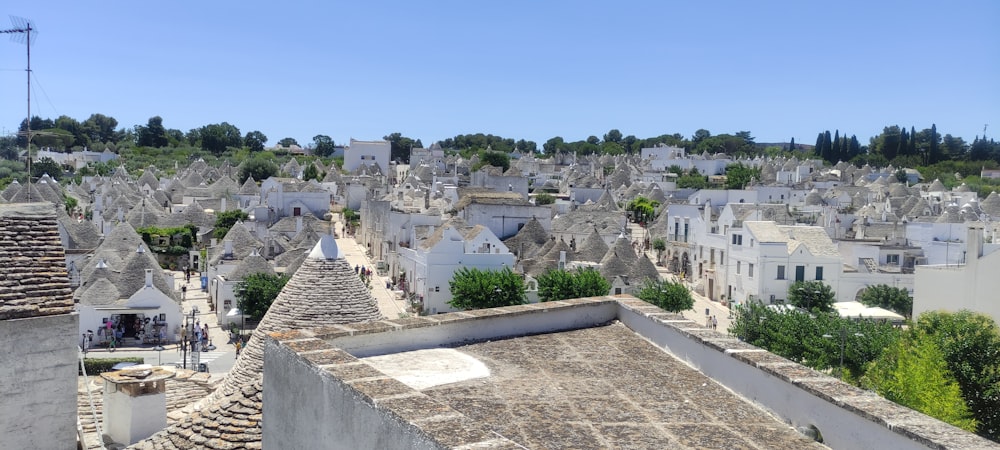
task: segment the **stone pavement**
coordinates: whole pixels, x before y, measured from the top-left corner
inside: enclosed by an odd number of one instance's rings
[[[338,235],[336,241],[338,246],[343,253],[349,265],[370,268],[373,274],[370,286],[372,295],[376,301],[380,312],[387,318],[393,319],[407,316],[405,300],[398,299],[394,292],[386,288],[387,277],[380,276],[375,269],[375,263],[369,258],[365,249],[352,237]],[[342,230],[343,226],[339,214],[334,214],[334,230]]]

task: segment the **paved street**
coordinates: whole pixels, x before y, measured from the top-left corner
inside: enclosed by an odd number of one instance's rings
[[[405,300],[398,299],[392,291],[386,288],[387,278],[376,274],[375,263],[370,260],[362,246],[352,237],[346,237],[341,233],[343,226],[340,214],[334,214],[334,225],[339,237],[336,241],[338,246],[344,254],[345,258],[352,267],[364,267],[372,269],[371,292],[377,302],[379,310],[385,318],[398,318],[406,314]]]
[[[702,325],[708,325],[707,318],[714,316],[717,322],[717,330],[725,334],[731,322],[730,313],[730,309],[718,302],[712,301],[706,297],[692,290],[691,293],[694,300],[693,309],[682,312],[685,317]],[[662,279],[674,281],[679,281],[677,276],[669,271],[667,267],[659,266],[655,266]],[[634,240],[640,240],[644,236],[645,230],[637,224],[633,223],[628,224]],[[646,252],[651,261],[655,264],[656,258],[656,251],[651,249]],[[686,283],[691,290],[691,283]]]

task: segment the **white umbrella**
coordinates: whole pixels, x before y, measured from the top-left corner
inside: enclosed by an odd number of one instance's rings
[[[233,308],[225,315],[228,317],[234,317],[242,314],[241,313],[239,309],[240,308]]]

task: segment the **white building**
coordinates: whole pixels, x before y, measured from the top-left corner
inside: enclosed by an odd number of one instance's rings
[[[487,228],[480,225],[472,227],[462,227],[459,220],[452,220],[435,229],[428,237],[412,248],[399,248],[400,269],[402,274],[400,281],[402,290],[416,295],[426,315],[457,311],[446,303],[452,299],[449,283],[455,271],[461,268],[474,268],[482,270],[501,270],[506,267],[514,269],[514,255],[510,253],[505,245]]]
[[[929,265],[916,266],[913,312],[914,318],[925,311],[940,310],[955,311],[966,309],[987,314],[1000,323],[1000,303],[996,294],[1000,291],[1000,280],[997,269],[1000,265],[1000,245],[994,243],[984,244],[983,223],[968,224],[968,234],[967,241],[969,250],[965,264]]]
[[[350,144],[344,152],[344,171],[353,172],[361,165],[374,166],[376,163],[382,171],[388,170],[391,152],[391,144],[387,141],[360,141],[351,139]],[[383,171],[382,176],[387,174]]]

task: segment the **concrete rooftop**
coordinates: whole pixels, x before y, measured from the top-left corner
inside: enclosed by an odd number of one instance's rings
[[[469,355],[484,363],[490,370],[490,376],[437,386],[422,390],[430,399],[455,410],[516,444],[533,449],[560,448],[594,449],[615,448],[826,448],[795,431],[791,427],[732,393],[709,378],[640,337],[618,321],[604,326],[476,343],[455,347],[459,352]]]

